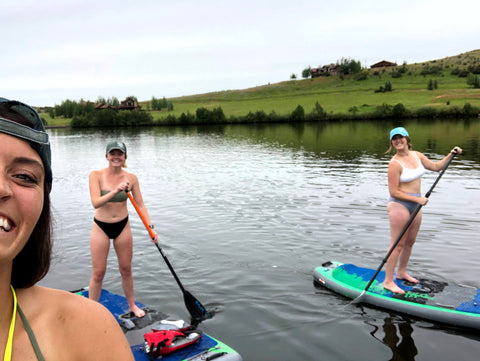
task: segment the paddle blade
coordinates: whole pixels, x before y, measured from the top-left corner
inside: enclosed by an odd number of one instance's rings
[[[366,294],[366,290],[364,290],[361,294],[351,301],[350,304],[357,304],[362,302],[362,299],[365,294]]]
[[[186,307],[190,314],[192,318],[196,321],[201,321],[212,317],[207,311],[205,307],[189,292],[185,290],[184,295],[184,299]]]

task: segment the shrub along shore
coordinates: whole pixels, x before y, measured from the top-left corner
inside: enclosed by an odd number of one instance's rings
[[[480,107],[473,106],[467,103],[462,107],[453,106],[446,109],[437,109],[433,107],[425,107],[414,111],[406,109],[404,105],[400,103],[393,105],[384,104],[378,107],[371,113],[327,114],[318,102],[311,112],[307,113],[300,104],[289,114],[277,114],[273,112],[267,114],[263,111],[250,112],[244,116],[226,116],[220,106],[211,110],[203,107],[196,110],[195,114],[183,113],[178,117],[173,115],[168,115],[164,118],[155,120],[149,112],[140,110],[125,112],[119,112],[111,110],[102,110],[82,116],[75,116],[69,125],[75,128],[108,127],[156,126],[226,124],[255,123],[309,122],[359,120],[403,119],[416,118],[426,119],[443,118],[456,119],[478,117],[480,113]]]

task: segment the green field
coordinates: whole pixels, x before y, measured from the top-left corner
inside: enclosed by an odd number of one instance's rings
[[[260,110],[269,113],[273,111],[279,114],[289,114],[300,104],[309,113],[317,101],[329,113],[348,113],[352,107],[356,107],[359,113],[371,111],[382,104],[394,105],[400,103],[412,110],[427,106],[443,107],[454,106],[462,106],[466,103],[476,106],[480,106],[480,89],[474,89],[466,83],[466,79],[450,74],[457,62],[449,58],[442,61],[434,61],[429,63],[438,65],[443,64],[443,71],[438,75],[420,75],[423,65],[417,64],[407,65],[408,71],[399,78],[393,78],[389,68],[384,72],[380,71],[378,75],[373,75],[374,70],[368,69],[369,74],[367,80],[356,80],[354,75],[345,76],[342,80],[339,76],[322,77],[288,81],[241,90],[224,91],[170,99],[174,105],[173,114],[177,116],[184,112],[194,113],[197,108],[202,107],[212,108],[221,106],[226,116],[233,115],[242,115]],[[392,82],[393,91],[382,93],[373,92],[388,81]],[[434,90],[427,90],[429,80],[437,80],[438,88]],[[155,118],[166,116],[166,111],[156,113]],[[480,62],[480,51],[475,51],[475,57]]]
[[[456,106],[461,108],[467,103],[480,108],[480,91],[467,84],[467,78],[451,74],[453,69],[465,69],[473,65],[480,66],[480,49],[455,56],[423,63],[405,65],[406,71],[399,77],[393,77],[394,67],[379,70],[365,69],[368,75],[366,80],[357,80],[355,75],[321,77],[287,81],[240,90],[230,90],[168,99],[174,106],[174,111],[150,111],[155,120],[166,118],[169,114],[178,117],[183,113],[195,114],[196,109],[203,107],[210,109],[221,107],[226,117],[246,115],[250,112],[262,111],[269,115],[272,111],[280,115],[290,114],[299,104],[303,107],[306,113],[311,113],[317,101],[328,114],[370,113],[383,104],[395,105],[401,103],[408,109],[413,111],[425,107],[446,108]],[[60,125],[70,122],[66,119],[50,119],[46,114],[42,114],[50,125]],[[422,70],[431,67],[438,67],[442,70],[436,74],[422,75]],[[392,84],[392,92],[374,92],[384,86],[387,81]],[[430,80],[438,83],[438,88],[433,90],[426,89]],[[144,110],[148,108],[149,100],[139,100]],[[399,64],[398,69],[403,65]]]

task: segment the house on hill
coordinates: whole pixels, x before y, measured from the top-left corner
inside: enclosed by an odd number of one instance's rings
[[[95,107],[96,110],[112,109],[116,109],[116,107],[112,105],[109,105],[105,103],[95,103],[94,107]]]
[[[321,75],[320,70],[320,68],[312,68],[311,71],[311,76],[312,78],[317,77],[319,77]]]
[[[312,68],[311,71],[311,76],[312,78],[321,76],[330,75],[339,75],[340,73],[340,69],[339,65],[333,64],[332,62],[332,64],[321,66],[323,67],[316,68]]]
[[[138,105],[138,104],[135,98],[131,97],[127,97],[125,100],[121,101],[121,103],[119,107],[119,110],[133,110],[142,108]]]
[[[120,105],[111,105],[104,103],[96,103],[95,105],[95,109],[98,110],[109,109],[117,111],[120,110],[133,110],[140,109],[141,107],[138,103],[134,97],[127,97],[126,99],[120,102]]]
[[[384,60],[381,61],[375,64],[371,65],[372,70],[373,69],[375,68],[379,68],[394,67],[398,65],[395,63],[394,63]]]

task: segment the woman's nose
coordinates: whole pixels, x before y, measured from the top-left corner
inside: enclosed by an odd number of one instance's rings
[[[6,197],[10,196],[12,193],[10,185],[7,178],[4,174],[0,174],[0,199],[4,199]]]

